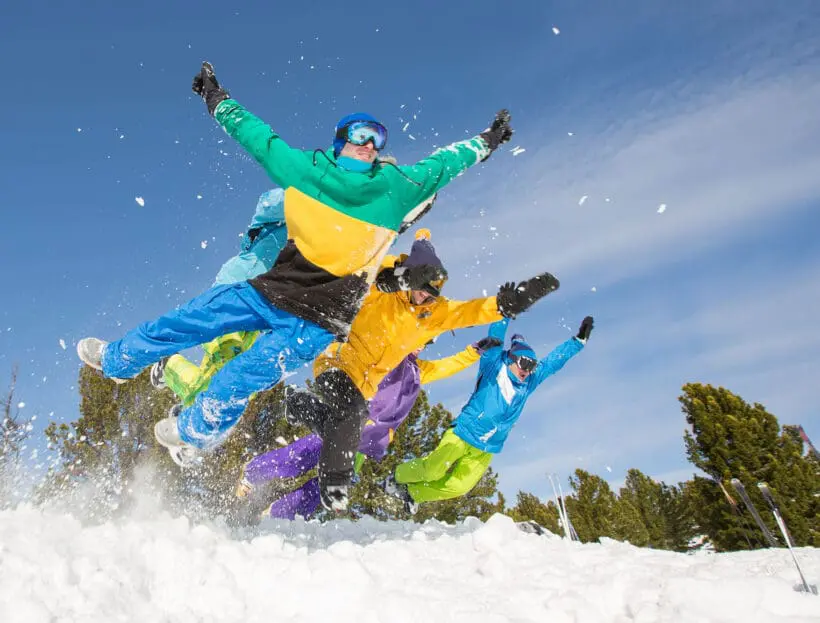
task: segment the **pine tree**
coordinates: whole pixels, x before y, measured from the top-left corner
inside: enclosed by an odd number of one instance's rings
[[[666,531],[666,519],[663,504],[663,485],[656,482],[636,469],[629,469],[626,477],[624,486],[619,490],[619,501],[623,504],[628,504],[637,511],[641,521],[645,528],[647,535],[645,544],[655,548],[663,548],[667,545],[665,541]]]
[[[52,423],[44,430],[50,447],[58,452],[58,459],[37,493],[37,499],[41,501],[61,493],[68,494],[84,484],[85,507],[88,515],[102,520],[128,507],[129,498],[129,484],[134,480],[136,466],[144,459],[150,457],[159,467],[160,474],[172,474],[177,470],[167,453],[156,445],[153,436],[153,425],[158,419],[165,417],[172,402],[168,392],[157,392],[151,387],[147,371],[125,384],[117,385],[90,368],[82,366],[79,379],[81,417],[69,425]]]
[[[531,493],[519,491],[517,495],[516,505],[506,510],[506,514],[510,516],[515,522],[528,521],[534,521],[554,534],[559,535],[563,534],[559,521],[559,513],[558,508],[554,502],[550,500],[545,504],[541,502],[537,496]]]
[[[19,487],[19,476],[21,453],[32,429],[31,421],[23,421],[18,407],[14,407],[14,395],[18,370],[14,368],[11,374],[11,379],[8,391],[2,403],[2,411],[0,411],[0,509],[6,508],[14,504],[14,495]]]
[[[820,488],[817,462],[803,455],[803,443],[796,431],[788,428],[781,431],[776,417],[759,404],[750,405],[738,396],[725,389],[699,384],[686,384],[679,400],[692,431],[684,433],[688,459],[713,479],[695,478],[693,486],[699,501],[696,507],[697,521],[719,550],[747,549],[761,538],[748,523],[748,516],[733,513],[717,483],[728,483],[733,476],[743,482],[754,504],[761,509],[765,506],[755,484],[760,481],[767,481],[778,497],[784,517],[798,545],[818,544],[818,503],[815,494]],[[777,529],[769,513],[761,513],[769,528],[776,533]]]
[[[591,474],[581,469],[576,469],[574,474],[569,481],[574,494],[566,499],[567,509],[570,519],[579,537],[582,542],[595,542],[602,536],[614,538],[615,532],[614,525],[617,499],[606,481],[596,475]]]

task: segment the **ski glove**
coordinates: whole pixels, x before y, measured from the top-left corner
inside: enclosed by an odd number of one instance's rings
[[[487,336],[472,345],[481,356],[487,351],[493,348],[498,347],[502,345],[502,341],[496,337]]]
[[[398,291],[423,290],[429,287],[430,282],[447,279],[447,273],[444,268],[431,265],[416,265],[418,266],[406,267],[401,266],[391,269],[383,269],[376,278],[376,286],[380,291],[389,293]]]
[[[486,143],[491,153],[502,144],[508,142],[511,138],[514,132],[510,125],[511,115],[507,109],[502,109],[496,113],[495,118],[490,127],[483,131],[480,136]],[[489,159],[489,155],[483,159],[484,160]]]
[[[192,89],[196,94],[200,95],[205,102],[209,113],[212,117],[218,104],[225,100],[230,98],[228,91],[221,87],[215,77],[212,65],[208,62],[204,60],[200,72],[193,78]]]
[[[499,313],[506,318],[513,319],[519,314],[525,311],[541,298],[558,289],[560,285],[560,281],[550,273],[546,272],[536,277],[520,282],[517,286],[512,282],[508,282],[501,287],[497,295],[497,305]]]
[[[583,320],[580,326],[578,333],[575,337],[584,344],[587,340],[588,339],[593,328],[593,316],[586,316]]]

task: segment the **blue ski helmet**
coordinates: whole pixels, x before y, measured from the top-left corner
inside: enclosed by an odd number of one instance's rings
[[[334,155],[337,159],[346,142],[343,138],[338,138],[339,132],[344,128],[354,122],[359,121],[379,122],[371,115],[363,112],[357,112],[346,116],[340,119],[336,126],[334,136],[333,145]]]

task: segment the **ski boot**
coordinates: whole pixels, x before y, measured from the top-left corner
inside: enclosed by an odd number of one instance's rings
[[[179,435],[177,418],[183,407],[179,404],[175,404],[170,408],[168,417],[159,421],[155,424],[154,431],[156,441],[161,445],[167,449],[173,461],[182,468],[187,468],[192,466],[198,461],[199,457],[198,449],[183,441]]]
[[[150,381],[152,386],[157,389],[163,389],[167,387],[167,385],[164,379],[164,371],[169,358],[164,358],[152,365],[150,369]]]
[[[404,511],[411,515],[415,515],[418,510],[418,505],[414,500],[409,492],[407,485],[396,482],[394,477],[391,473],[384,481],[382,488],[386,495],[398,499],[403,505]]]
[[[327,510],[337,513],[342,513],[347,510],[349,501],[349,476],[342,474],[323,474],[319,473],[319,484],[321,505]]]
[[[80,359],[88,366],[102,372],[102,356],[108,342],[95,338],[83,338],[77,342],[77,352]],[[110,377],[106,377],[118,384],[126,383],[126,379],[121,379]]]

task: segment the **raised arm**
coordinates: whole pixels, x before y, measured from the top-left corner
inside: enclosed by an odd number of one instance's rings
[[[513,133],[510,123],[509,111],[503,110],[498,112],[491,126],[480,134],[470,139],[456,142],[437,150],[426,158],[411,166],[400,167],[400,170],[417,184],[417,189],[413,196],[414,204],[434,194],[470,167],[487,159],[499,145],[509,141]]]
[[[192,88],[205,102],[209,112],[231,137],[237,140],[266,171],[272,179],[284,188],[294,185],[306,174],[310,160],[310,156],[287,145],[271,127],[240,105],[237,101],[230,98],[230,94],[217,81],[212,66],[207,62],[203,62],[200,72],[194,77]]]
[[[580,352],[584,347],[593,327],[593,317],[587,316],[582,322],[577,335],[566,341],[551,351],[547,356],[540,360],[533,373],[534,381],[537,387],[544,380],[564,367],[567,361]]]
[[[481,353],[474,345],[470,345],[461,351],[453,355],[447,357],[434,360],[426,360],[418,359],[417,363],[419,367],[421,384],[425,384],[444,379],[449,377],[468,368],[480,360]]]
[[[284,188],[297,185],[307,171],[310,164],[310,156],[299,150],[291,148],[269,125],[251,113],[235,100],[227,99],[220,103],[215,110],[215,118],[228,134],[240,143],[248,152],[266,171],[272,180]]]

